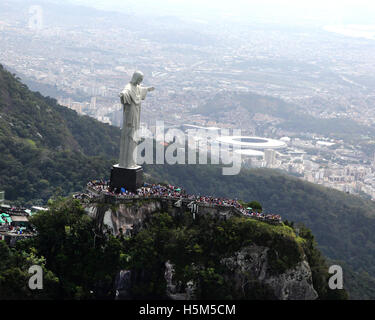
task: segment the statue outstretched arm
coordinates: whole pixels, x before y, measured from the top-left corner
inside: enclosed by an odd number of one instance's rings
[[[155,88],[153,87],[140,87],[140,89],[141,99],[143,100],[145,99],[148,92],[155,90]]]

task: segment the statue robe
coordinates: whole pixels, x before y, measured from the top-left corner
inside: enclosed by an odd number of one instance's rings
[[[136,151],[138,139],[137,135],[140,125],[140,119],[141,101],[145,99],[148,91],[148,89],[139,85],[135,85],[131,83],[128,83],[120,94],[121,102],[123,106],[123,123],[121,137],[120,148],[119,167],[126,168],[137,168],[136,159],[137,155]]]

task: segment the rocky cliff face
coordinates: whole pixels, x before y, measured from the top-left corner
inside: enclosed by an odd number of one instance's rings
[[[192,300],[195,298],[194,293],[194,291],[196,288],[193,282],[191,281],[187,283],[185,289],[181,288],[180,284],[176,284],[173,278],[174,274],[174,269],[173,264],[171,264],[168,260],[165,264],[165,274],[164,274],[167,286],[167,289],[166,294],[170,299],[175,300]]]
[[[181,207],[176,207],[172,204],[176,201],[172,200],[148,199],[147,200],[135,199],[121,200],[112,202],[114,199],[105,199],[105,198],[100,201],[86,205],[86,211],[89,216],[96,220],[97,224],[101,226],[105,225],[112,229],[113,234],[118,235],[120,228],[126,233],[130,234],[134,230],[141,226],[146,218],[148,218],[154,213],[163,211],[168,213],[173,216],[180,214],[185,211],[189,211],[190,209],[186,207],[186,203]],[[221,219],[226,219],[239,213],[230,207],[205,205],[201,204],[198,215],[207,215],[219,217]]]
[[[266,285],[272,290],[276,298],[280,300],[315,300],[318,296],[312,284],[312,275],[310,267],[307,261],[303,260],[296,267],[278,275],[272,275],[269,267],[268,252],[269,248],[253,245],[242,248],[242,250],[235,253],[234,256],[222,260],[222,263],[227,266],[230,270],[234,272],[234,280],[238,290],[243,290],[250,278]]]
[[[156,212],[160,211],[162,208],[162,204],[158,201],[149,201],[142,203],[129,201],[131,202],[113,205],[105,204],[96,204],[86,207],[86,211],[88,215],[95,219],[98,225],[101,226],[105,225],[112,229],[113,234],[116,236],[121,228],[125,234],[130,233],[133,229],[142,224],[143,221],[149,216]]]
[[[222,262],[226,267],[234,273],[231,279],[235,283],[236,290],[243,291],[250,281],[256,281],[269,287],[273,294],[277,300],[314,300],[319,297],[312,284],[312,274],[308,262],[304,260],[299,263],[296,267],[278,275],[273,275],[270,271],[267,252],[270,248],[253,245],[244,248],[236,253],[231,257],[223,259]],[[186,289],[181,290],[180,286],[173,281],[173,266],[169,261],[166,264],[165,278],[167,283],[167,295],[174,300],[187,300],[194,299],[194,284],[191,282],[187,284]]]

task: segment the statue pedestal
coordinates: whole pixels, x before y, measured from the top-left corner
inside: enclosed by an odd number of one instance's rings
[[[111,171],[110,182],[110,189],[120,188],[124,188],[129,191],[134,192],[139,188],[143,186],[143,170],[141,166],[135,168],[129,169],[121,167],[117,164],[112,167]]]

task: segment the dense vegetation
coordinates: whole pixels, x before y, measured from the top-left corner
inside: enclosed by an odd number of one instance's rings
[[[113,299],[115,295],[114,284],[117,272],[124,269],[129,270],[133,273],[130,289],[131,296],[136,299],[166,298],[165,262],[170,261],[175,267],[175,281],[180,281],[182,287],[192,279],[196,285],[195,296],[200,299],[275,299],[271,289],[250,276],[244,280],[246,284],[241,291],[235,285],[232,272],[220,262],[224,258],[230,257],[243,247],[255,244],[269,247],[269,261],[271,274],[276,275],[294,267],[306,255],[313,272],[313,284],[321,299],[341,299],[347,297],[344,290],[331,290],[327,289],[328,269],[318,250],[310,231],[304,227],[298,238],[290,225],[274,226],[246,218],[233,218],[223,221],[201,215],[194,220],[189,212],[174,218],[167,213],[156,214],[146,222],[143,228],[132,237],[128,238],[121,235],[115,238],[106,229],[102,232],[96,229],[94,220],[88,217],[78,200],[65,199],[49,200],[51,210],[37,214],[30,219],[39,232],[36,237],[18,242],[16,248],[10,250],[4,241],[0,241],[0,299]],[[27,286],[29,275],[26,270],[33,264],[44,266],[44,290],[30,291]]]
[[[28,250],[18,250],[9,248],[4,241],[0,241],[0,300],[27,299],[48,299],[57,298],[57,294],[59,283],[59,279],[50,271],[45,266],[45,259],[36,255],[35,248],[31,248]],[[34,265],[41,266],[44,274],[44,278],[43,281],[45,290],[31,291],[28,287],[28,283],[31,276],[28,272],[29,268]]]
[[[94,221],[88,217],[84,210],[77,201],[61,200],[50,201],[50,211],[37,214],[30,219],[39,232],[35,238],[18,242],[16,248],[9,250],[3,241],[0,241],[0,254],[6,258],[0,260],[0,299],[94,299],[106,299],[114,297],[113,286],[113,281],[117,272],[121,267],[121,250],[122,246],[120,241],[107,232],[96,234]],[[44,273],[44,290],[31,291],[27,286],[30,276],[27,272],[28,266],[43,263]],[[4,293],[11,291],[15,293],[8,296]],[[25,262],[19,261],[18,257],[24,257]],[[31,255],[32,259],[27,259]]]
[[[57,105],[56,100],[42,97],[39,93],[33,93],[0,65],[0,189],[5,190],[7,199],[24,204],[32,200],[33,204],[46,202],[54,193],[68,193],[82,189],[88,180],[106,176],[111,165],[110,159],[116,155],[119,138],[120,130],[85,116],[79,117],[76,112],[64,107]]]

